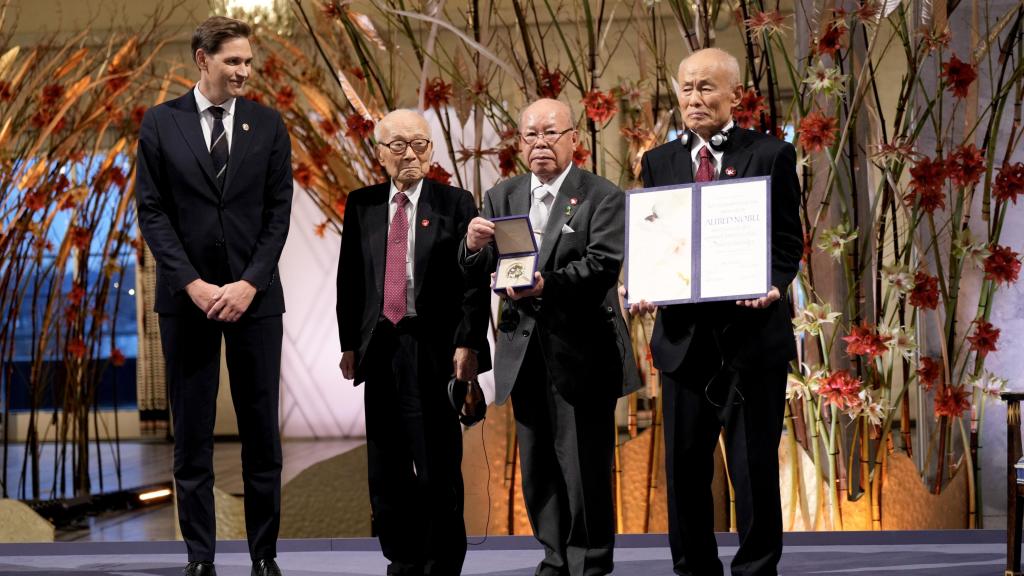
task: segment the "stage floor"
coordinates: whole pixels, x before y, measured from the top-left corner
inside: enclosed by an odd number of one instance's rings
[[[1005,532],[993,530],[969,531],[842,533],[787,533],[786,547],[780,569],[782,575],[975,576],[1002,574],[1005,561]],[[0,575],[169,576],[180,574],[184,560],[183,543],[163,541],[121,543],[109,542],[0,545]],[[279,542],[279,563],[286,576],[347,576],[385,574],[386,563],[374,539],[341,539],[337,540],[288,540]],[[502,576],[531,576],[542,553],[531,536],[500,536],[470,547],[463,573]],[[666,535],[620,535],[617,540],[615,574],[621,576],[672,576]],[[250,567],[244,541],[219,542],[217,562],[219,576],[248,576]],[[719,534],[720,554],[727,564],[737,544],[736,534]]]

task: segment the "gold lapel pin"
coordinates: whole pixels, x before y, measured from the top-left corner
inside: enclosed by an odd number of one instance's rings
[[[248,123],[243,123],[242,126],[243,131],[244,131],[248,132],[250,129],[250,127]]]

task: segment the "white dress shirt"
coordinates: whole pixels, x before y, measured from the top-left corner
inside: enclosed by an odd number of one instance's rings
[[[423,182],[422,178],[415,186],[405,192],[408,198],[405,208],[409,228],[407,236],[408,240],[406,262],[407,290],[407,307],[406,316],[416,316],[415,302],[414,269],[414,250],[415,242],[417,205]],[[392,179],[389,196],[388,211],[388,231],[390,227],[398,207],[394,197],[399,191]]]
[[[215,119],[209,108],[215,105],[203,95],[197,83],[194,89],[194,94],[200,115],[200,119],[205,141],[208,149],[210,149],[212,135]],[[222,119],[228,146],[229,152],[231,147],[233,123],[233,113],[236,99],[232,97],[223,103],[218,105],[225,110]]]
[[[699,152],[702,146],[706,146],[712,155],[712,166],[716,180],[720,176],[724,151],[719,151],[715,149],[696,133],[691,131],[691,145],[690,149],[691,159],[693,163],[693,173],[695,177],[699,168]],[[730,119],[722,131],[728,132],[733,126],[734,122]]]

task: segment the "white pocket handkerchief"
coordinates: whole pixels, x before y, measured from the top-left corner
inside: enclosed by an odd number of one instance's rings
[[[561,231],[564,234],[574,233],[575,231],[567,224],[563,224]]]

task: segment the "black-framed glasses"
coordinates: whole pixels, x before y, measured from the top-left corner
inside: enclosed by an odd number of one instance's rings
[[[561,131],[549,130],[539,133],[531,131],[519,134],[522,140],[526,145],[533,146],[542,138],[548,145],[554,145],[564,134],[575,129],[571,127]]]
[[[410,141],[400,140],[395,140],[382,144],[385,146],[395,155],[401,155],[405,153],[408,147],[411,147],[415,154],[421,154],[425,152],[429,146],[431,142],[429,139],[414,139]]]

